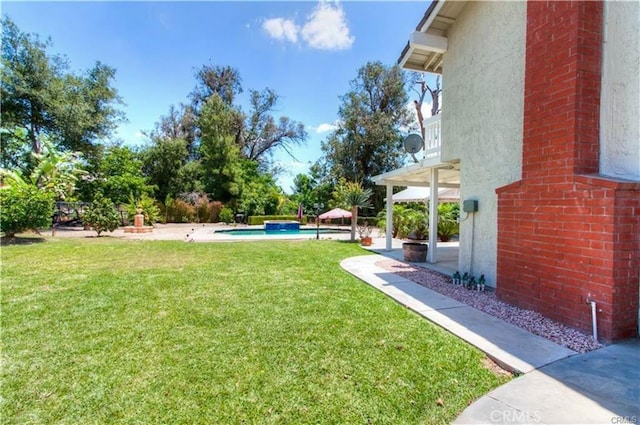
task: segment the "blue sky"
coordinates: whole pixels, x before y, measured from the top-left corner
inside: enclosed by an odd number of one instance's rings
[[[146,142],[139,131],[151,129],[160,116],[167,113],[170,105],[188,101],[187,96],[195,85],[194,70],[206,64],[232,66],[239,70],[244,91],[238,102],[247,110],[248,89],[272,88],[281,96],[276,116],[285,115],[304,124],[309,134],[306,144],[292,151],[300,162],[293,161],[285,152],[278,152],[275,157],[287,170],[278,180],[285,191],[289,192],[294,175],[308,170],[308,165],[321,156],[320,144],[326,137],[340,105],[339,96],[346,93],[359,68],[368,61],[379,60],[386,64],[395,63],[411,33],[429,5],[430,1],[388,2],[217,2],[3,2],[2,13],[9,16],[23,31],[38,33],[42,38],[51,37],[53,44],[52,52],[66,54],[74,71],[92,67],[98,60],[117,69],[115,86],[126,104],[123,108],[129,121],[118,128],[116,136],[129,145],[140,145]]]

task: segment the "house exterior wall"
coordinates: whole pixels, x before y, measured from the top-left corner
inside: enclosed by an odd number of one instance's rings
[[[613,341],[637,335],[638,315],[638,278],[640,274],[640,182],[606,178],[601,175],[601,89],[603,85],[603,21],[612,15],[605,15],[603,2],[596,1],[528,2],[527,21],[523,141],[522,180],[498,189],[498,234],[497,293],[500,298],[510,303],[535,310],[575,328],[591,331],[591,313],[587,301],[595,301],[598,307],[598,327],[602,340]],[[631,122],[622,120],[619,125],[632,125],[637,122],[637,114]],[[632,56],[638,52],[625,52]]]
[[[470,271],[476,276],[483,274],[491,286],[496,283],[497,226],[497,201],[495,189],[515,181],[521,177],[525,31],[526,23],[526,4],[522,2],[469,2],[448,33],[449,48],[443,62],[443,99],[442,130],[445,140],[442,147],[441,157],[443,161],[461,161],[461,198],[479,200],[479,210],[461,221],[459,267],[461,271]]]
[[[629,2],[614,1],[604,3],[604,42],[600,114],[601,142],[600,171],[603,175],[640,181],[640,32],[638,26],[640,22],[640,2],[635,1]]]

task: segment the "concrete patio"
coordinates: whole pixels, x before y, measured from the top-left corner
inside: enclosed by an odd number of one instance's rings
[[[459,269],[458,259],[459,245],[459,241],[452,241],[448,242],[438,242],[437,247],[437,263],[431,263],[426,262],[422,263],[412,263],[413,265],[437,271],[446,275],[450,275]],[[398,260],[403,261],[403,254],[402,243],[405,241],[398,239],[392,239],[392,250],[386,250],[386,242],[384,237],[374,237],[372,246],[363,248],[384,256]]]

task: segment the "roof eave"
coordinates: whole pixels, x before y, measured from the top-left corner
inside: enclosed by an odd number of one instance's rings
[[[426,72],[441,73],[438,67],[441,63],[440,57],[442,54],[441,47],[441,43],[438,39],[437,46],[433,48],[429,45],[424,45],[416,43],[416,33],[426,36],[427,31],[437,16],[439,11],[443,6],[446,0],[433,0],[433,1],[416,27],[415,32],[411,34],[410,39],[404,48],[397,62],[401,68],[413,71]],[[432,53],[432,57],[431,64],[436,65],[421,68],[413,64],[408,64],[409,60],[416,50]],[[444,40],[445,46],[444,51],[446,51],[446,38],[437,36],[433,36]]]

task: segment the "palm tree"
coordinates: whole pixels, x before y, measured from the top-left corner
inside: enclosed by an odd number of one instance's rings
[[[367,208],[371,207],[370,199],[373,193],[371,189],[365,189],[360,182],[340,182],[336,190],[339,201],[346,207],[351,209],[352,216],[351,219],[351,241],[354,242],[355,238],[358,214],[358,208]]]

